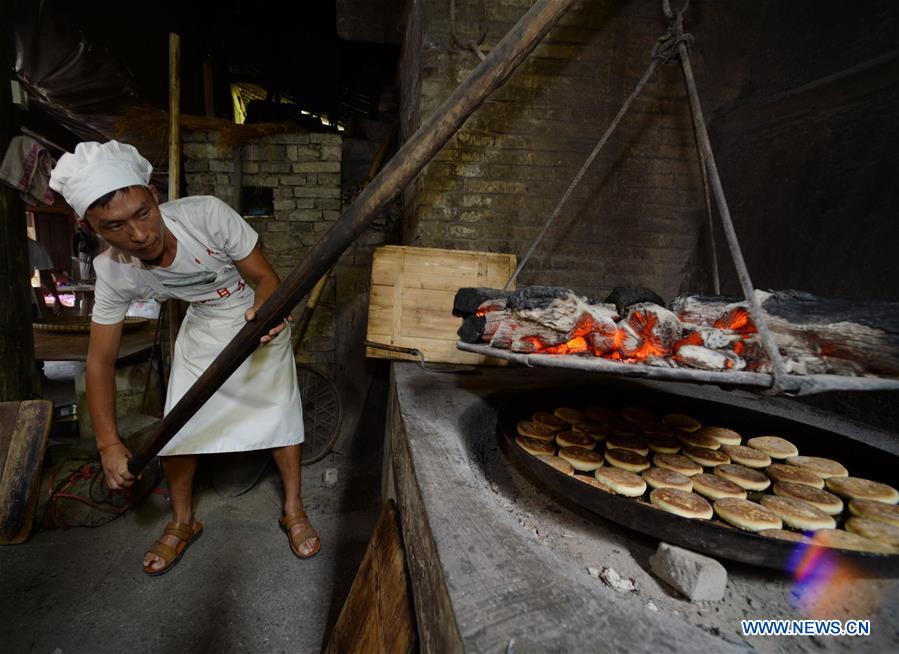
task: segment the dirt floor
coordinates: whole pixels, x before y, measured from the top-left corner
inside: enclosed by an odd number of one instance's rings
[[[383,399],[368,404],[362,424],[370,425],[364,436],[336,446],[335,451],[317,463],[303,468],[303,496],[307,510],[322,539],[322,551],[311,560],[295,559],[277,523],[281,499],[280,480],[272,465],[251,491],[237,497],[223,497],[209,484],[209,470],[200,469],[194,510],[206,531],[171,572],[158,578],[143,575],[140,565],[143,554],[170,518],[164,488],[150,495],[135,509],[101,527],[36,531],[25,544],[0,548],[0,630],[3,653],[38,652],[49,654],[124,652],[319,652],[343,604],[380,510],[380,477],[383,434],[383,410]],[[327,488],[322,480],[325,469],[337,469],[338,483]],[[379,397],[376,383],[370,398]]]

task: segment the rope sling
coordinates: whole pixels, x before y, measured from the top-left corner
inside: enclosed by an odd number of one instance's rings
[[[654,73],[658,65],[679,61],[688,97],[706,205],[713,272],[714,293],[720,294],[717,255],[714,242],[710,195],[714,197],[729,249],[748,309],[772,366],[772,385],[763,392],[773,395],[784,393],[787,373],[783,359],[765,320],[763,311],[755,293],[732,220],[708,134],[706,121],[701,106],[689,55],[689,48],[695,39],[683,30],[683,19],[690,0],[686,0],[678,11],[672,10],[670,0],[662,0],[662,10],[668,22],[667,31],[653,46],[648,67],[559,200],[503,288],[508,290],[520,273],[596,157],[606,144]]]

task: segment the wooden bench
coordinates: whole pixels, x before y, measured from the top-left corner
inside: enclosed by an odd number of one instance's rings
[[[28,538],[31,529],[41,476],[41,471],[48,442],[53,406],[49,400],[27,400],[0,403],[0,544],[13,544],[22,542]]]

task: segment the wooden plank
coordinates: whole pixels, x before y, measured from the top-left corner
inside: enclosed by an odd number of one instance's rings
[[[502,287],[516,267],[515,255],[493,253],[399,246],[384,246],[375,250],[372,271],[372,281],[367,332],[367,339],[375,342],[420,349],[428,362],[504,365],[501,361],[458,351],[455,346],[461,319],[451,316],[455,292],[462,286],[479,286]],[[376,358],[418,360],[414,357],[368,347],[367,354]]]
[[[324,651],[328,654],[400,654],[412,652],[416,644],[417,634],[399,520],[395,504],[392,499],[385,504],[349,593]]]
[[[14,544],[24,541],[30,533],[40,482],[40,474],[47,445],[52,415],[52,402],[45,400],[29,400],[18,403],[3,403],[18,405],[15,423],[0,481],[0,544]]]
[[[0,473],[2,473],[5,463],[15,427],[16,415],[18,411],[18,402],[4,402],[0,404]]]

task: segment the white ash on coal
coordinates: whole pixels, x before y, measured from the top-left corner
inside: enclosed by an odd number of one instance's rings
[[[646,298],[656,296],[647,289],[615,289],[606,303],[595,302],[566,288],[538,286],[509,291],[486,289],[460,289],[453,311],[464,317],[459,338],[468,343],[485,342],[494,347],[529,354],[577,354],[663,367],[685,367],[713,371],[741,370],[771,372],[772,367],[745,302],[731,298],[687,295],[676,298],[668,308]],[[824,299],[796,291],[769,292],[755,291],[770,329],[789,373],[854,375],[877,374],[899,375],[899,303],[857,303]]]

